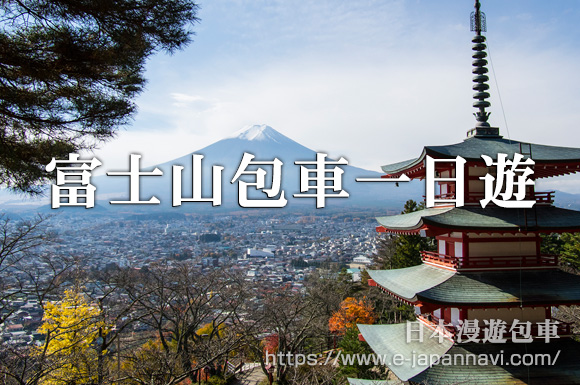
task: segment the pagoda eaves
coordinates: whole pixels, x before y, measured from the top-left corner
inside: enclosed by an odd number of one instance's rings
[[[548,271],[535,269],[531,270],[515,270],[468,272],[459,272],[442,269],[423,264],[402,269],[388,270],[370,270],[369,274],[372,280],[371,285],[377,286],[403,301],[413,305],[434,304],[460,308],[465,307],[471,308],[492,306],[501,307],[519,307],[524,305],[545,306],[567,305],[580,304],[580,276],[553,269]]]
[[[377,231],[404,234],[418,234],[423,233],[427,236],[434,236],[451,231],[449,230],[473,233],[490,233],[499,232],[506,233],[513,232],[517,233],[526,232],[551,233],[564,232],[580,232],[580,212],[559,207],[538,205],[538,207],[530,209],[506,209],[495,207],[482,208],[477,206],[471,207],[437,207],[404,214],[376,218],[381,226],[377,227]]]
[[[469,164],[485,166],[481,155],[486,155],[497,161],[498,153],[505,153],[510,160],[517,153],[522,153],[533,158],[536,164],[534,175],[536,179],[541,178],[571,174],[580,171],[580,148],[561,147],[528,143],[496,137],[471,137],[458,144],[435,146],[425,146],[423,151],[419,157],[405,161],[382,166],[382,170],[386,173],[385,177],[399,177],[402,173],[413,179],[425,179],[425,159],[427,155],[437,159],[453,159],[458,156],[464,158]]]

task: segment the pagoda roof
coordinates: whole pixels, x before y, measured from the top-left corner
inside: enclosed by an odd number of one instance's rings
[[[423,302],[437,304],[454,304],[460,306],[475,306],[479,305],[494,306],[504,306],[514,304],[542,306],[548,304],[554,305],[580,303],[580,276],[553,269],[547,270],[525,270],[493,271],[461,273],[422,264],[408,268],[389,270],[368,270],[370,277],[381,287],[398,297],[410,302]]]
[[[509,341],[505,343],[475,343],[457,344],[445,338],[431,337],[433,331],[417,321],[412,322],[387,325],[357,325],[363,337],[377,355],[381,356],[394,374],[402,381],[443,385],[462,384],[489,384],[493,385],[520,384],[580,384],[580,343],[568,338],[551,339],[548,343],[541,340],[536,340],[530,343],[516,343]],[[511,365],[512,355],[521,358],[529,354],[534,357],[550,358],[539,365]],[[388,385],[389,381],[380,381],[349,379],[350,385],[370,385],[375,384]],[[422,343],[417,337],[407,340],[407,327],[414,333],[423,333]],[[428,362],[431,357],[440,357],[438,361],[430,366]],[[429,357],[429,359],[416,359],[419,357]],[[394,361],[402,365],[393,365]],[[487,359],[481,360],[484,355]]]
[[[367,270],[371,278],[379,285],[399,297],[410,302],[417,302],[417,293],[423,292],[443,283],[452,277],[456,272],[422,264],[406,268],[387,270]]]
[[[422,164],[426,155],[439,159],[453,159],[458,156],[463,158],[468,161],[484,162],[480,155],[487,155],[497,161],[497,153],[505,153],[509,159],[512,159],[515,153],[522,153],[529,156],[538,164],[568,163],[572,163],[576,164],[580,163],[580,148],[563,147],[535,144],[506,139],[499,137],[471,137],[466,139],[462,142],[450,145],[434,146],[425,146],[421,155],[417,158],[387,165],[381,167],[384,172],[389,175],[394,175],[408,171],[414,167]],[[580,171],[580,169],[570,169],[557,171],[552,170],[548,173],[544,174],[537,172],[537,176],[541,177],[553,175],[561,175]]]
[[[445,358],[419,374],[409,379],[413,383],[423,383],[443,385],[460,384],[484,384],[488,385],[525,384],[580,384],[580,343],[567,338],[554,339],[547,343],[540,341],[535,341],[531,343],[475,343],[454,345],[447,353],[452,363],[455,358],[456,365],[445,365]],[[552,365],[548,364],[548,359],[541,365],[509,365],[512,355],[517,355],[521,358],[528,354],[536,357],[549,355]],[[474,360],[468,356],[484,354],[488,357],[487,363]],[[501,363],[501,356],[505,365],[494,365],[491,360],[500,357],[497,363]]]
[[[386,232],[395,232],[418,233],[422,228],[429,227],[470,230],[474,232],[481,231],[517,231],[524,229],[531,231],[542,231],[551,232],[580,230],[580,212],[551,206],[540,206],[530,209],[511,208],[507,209],[494,206],[483,208],[475,206],[432,208],[410,213],[391,216],[378,217],[377,220]]]
[[[452,303],[460,305],[504,305],[508,303],[515,303],[525,305],[544,305],[549,304],[554,305],[580,302],[580,276],[557,270],[524,270],[494,271],[471,273],[457,273],[441,284],[417,294],[418,299],[433,303]]]
[[[413,322],[387,325],[357,325],[364,339],[370,346],[373,351],[383,359],[385,363],[391,363],[398,361],[402,365],[391,365],[390,369],[397,377],[403,381],[418,375],[429,367],[429,362],[414,362],[411,358],[419,354],[425,354],[431,357],[436,357],[430,355],[443,356],[453,345],[453,341],[443,338],[440,343],[438,338],[429,338],[433,331],[417,321]],[[408,326],[415,333],[421,333],[424,337],[421,343],[418,338],[407,339],[407,330]],[[406,358],[402,363],[398,358],[394,359],[395,355],[400,358],[402,356]]]
[[[424,156],[424,151],[419,158],[414,158],[407,160],[383,166],[380,167],[385,173],[390,174],[395,174],[399,172],[402,172],[411,167],[419,163],[423,160]]]

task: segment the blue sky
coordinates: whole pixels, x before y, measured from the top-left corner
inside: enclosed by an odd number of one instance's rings
[[[381,165],[418,156],[423,146],[457,143],[474,124],[472,103],[470,14],[474,8],[471,0],[407,0],[357,1],[323,0],[312,1],[212,0],[202,2],[194,42],[184,50],[171,56],[160,54],[151,59],[147,67],[148,89],[138,98],[139,112],[133,124],[119,131],[118,137],[95,152],[103,162],[102,172],[127,166],[130,153],[141,153],[145,166],[165,162],[206,146],[250,124],[267,124],[300,143],[315,150],[346,157],[352,165],[378,171]],[[487,15],[488,43],[504,108],[502,112],[493,75],[491,83],[491,122],[507,137],[505,114],[511,138],[530,142],[580,147],[580,76],[577,69],[580,58],[580,3],[576,0],[482,0],[482,9]],[[578,179],[566,179],[553,186],[577,193]]]

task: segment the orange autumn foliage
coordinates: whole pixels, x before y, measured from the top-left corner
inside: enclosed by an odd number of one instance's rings
[[[263,350],[264,354],[274,354],[277,352],[278,348],[279,341],[278,334],[274,334],[267,336],[262,340]]]
[[[371,304],[367,302],[365,298],[358,300],[352,297],[349,297],[341,302],[339,310],[333,314],[329,321],[329,328],[332,333],[336,333],[343,336],[347,329],[354,327],[357,323],[368,324],[374,323],[377,317],[374,312],[374,309]]]

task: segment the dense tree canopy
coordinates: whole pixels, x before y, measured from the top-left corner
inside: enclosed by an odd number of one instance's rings
[[[6,0],[0,3],[0,185],[16,190],[30,193],[39,191],[37,185],[50,177],[43,168],[54,157],[67,159],[69,153],[92,148],[100,142],[113,136],[117,127],[127,124],[135,110],[134,99],[146,83],[143,76],[146,58],[159,51],[173,52],[185,46],[191,40],[191,25],[197,21],[196,14],[198,6],[191,0]]]
[[[580,269],[580,234],[576,233],[565,233],[559,234],[554,233],[550,234],[542,235],[541,252],[544,254],[553,254],[558,255],[562,266],[573,269],[577,273]]]
[[[562,262],[567,264],[571,266],[577,270],[580,270],[580,234],[576,233],[561,233],[562,249],[562,253],[561,258]]]

